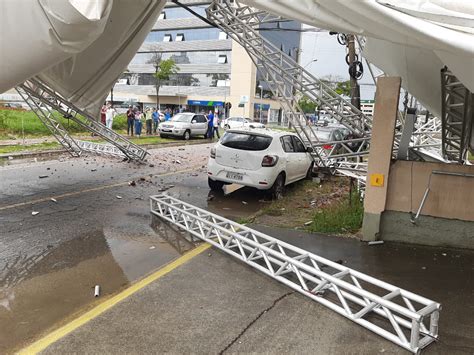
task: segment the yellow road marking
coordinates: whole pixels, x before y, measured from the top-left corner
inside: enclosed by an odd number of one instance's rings
[[[21,350],[18,354],[23,355],[28,354],[36,354],[47,348],[49,346],[83,325],[92,320],[119,303],[156,280],[162,277],[206,250],[212,246],[209,244],[202,244],[181,257],[171,262],[155,272],[109,299],[100,304],[76,319],[47,335],[41,339]]]
[[[29,201],[3,206],[0,207],[0,211],[13,208],[49,201],[53,198],[58,199],[78,195],[84,193],[98,191],[110,188],[122,186],[127,185],[128,181],[126,182],[117,183],[109,185],[105,185],[93,188],[76,191],[67,193],[60,195],[56,195]],[[159,177],[167,176],[182,173],[194,171],[197,169],[197,166],[188,169],[180,170],[168,173],[153,175]]]

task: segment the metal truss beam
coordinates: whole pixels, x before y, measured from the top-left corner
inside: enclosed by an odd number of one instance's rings
[[[474,118],[474,96],[457,78],[448,68],[444,68],[441,72],[442,94],[442,115],[441,119],[442,127],[442,151],[444,156],[449,160],[463,163],[467,158],[467,154],[469,137]]]
[[[440,304],[428,299],[324,258],[189,204],[167,195],[150,196],[150,205],[152,214],[182,229],[271,277],[352,321],[412,352],[416,353],[438,338],[438,323]]]
[[[225,0],[214,0],[207,10],[207,17],[237,42],[244,47],[252,60],[263,76],[275,96],[280,102],[288,119],[301,139],[308,145],[312,147],[314,152],[313,157],[319,167],[331,167],[343,173],[346,163],[357,163],[362,160],[358,144],[356,151],[351,149],[350,140],[345,143],[340,143],[336,149],[329,151],[313,144],[319,142],[315,131],[299,106],[295,97],[297,93],[304,95],[318,104],[321,110],[325,110],[329,115],[352,132],[354,138],[364,138],[370,134],[372,125],[371,118],[366,116],[359,110],[324,83],[302,67],[293,59],[259,34],[258,27],[263,22],[274,21],[275,17],[264,12],[241,4],[236,1],[232,2]],[[365,172],[361,174],[357,173],[359,179],[364,179]],[[367,144],[362,145],[368,150],[370,145],[367,139]],[[331,153],[339,156],[332,157]],[[365,151],[362,155],[366,155]]]
[[[105,153],[118,156],[117,151],[121,151],[124,156],[130,159],[139,161],[144,160],[147,154],[146,150],[128,140],[124,137],[103,125],[87,113],[66,100],[43,83],[38,78],[32,78],[19,86],[19,89],[26,93],[41,107],[46,107],[48,111],[56,110],[66,118],[70,119],[85,129],[101,137],[116,148],[112,148],[107,145],[95,143],[86,144],[83,142],[75,145],[81,145],[81,148],[98,153]],[[41,120],[36,110],[35,112]]]
[[[49,107],[44,105],[41,100],[31,95],[20,86],[15,88],[18,93],[45,126],[57,140],[72,156],[77,157],[81,155],[82,151],[80,147],[74,139],[70,135],[53,113]]]

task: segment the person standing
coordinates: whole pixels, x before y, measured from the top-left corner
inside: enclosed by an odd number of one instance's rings
[[[116,111],[113,106],[114,105],[110,104],[106,111],[106,124],[107,128],[112,129],[114,117],[116,116]]]
[[[127,119],[127,135],[135,136],[134,135],[134,122],[135,114],[132,106],[130,105],[126,113]]]
[[[165,121],[169,121],[171,118],[171,112],[169,108],[168,107],[165,111]]]
[[[212,138],[214,138],[215,134],[217,134],[217,138],[220,139],[219,128],[219,117],[217,111],[213,116],[213,127]]]
[[[153,108],[152,116],[153,124],[153,133],[156,134],[159,122],[159,118],[160,114],[158,110],[155,108]]]
[[[135,133],[140,139],[142,127],[142,123],[141,118],[142,120],[142,114],[139,109],[138,108],[135,114]]]
[[[101,122],[105,127],[106,123],[106,113],[108,106],[105,102],[101,109],[100,113],[101,117]]]
[[[152,115],[149,108],[146,110],[145,117],[146,129],[146,133],[147,135],[151,135],[152,133]]]
[[[209,113],[207,117],[208,123],[207,137],[208,139],[212,139],[213,137],[213,132],[214,116],[212,112],[213,111],[209,111]]]

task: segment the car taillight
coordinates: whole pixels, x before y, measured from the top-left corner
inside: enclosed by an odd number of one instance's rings
[[[210,158],[215,159],[216,155],[216,148],[212,147],[214,148],[211,148],[210,153]]]
[[[327,150],[329,150],[333,148],[333,146],[331,145],[323,145],[323,148]]]
[[[278,161],[278,156],[272,155],[266,155],[265,157],[264,155],[261,165],[263,167],[270,167],[275,166]]]

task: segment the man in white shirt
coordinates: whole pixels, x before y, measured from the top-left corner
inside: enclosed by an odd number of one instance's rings
[[[215,112],[213,119],[213,129],[212,136],[213,138],[216,132],[218,139],[220,139],[219,130],[219,121],[218,112]]]
[[[113,121],[113,120],[116,115],[116,111],[113,106],[114,105],[109,105],[109,106],[106,111],[106,126],[110,129],[112,129]]]

